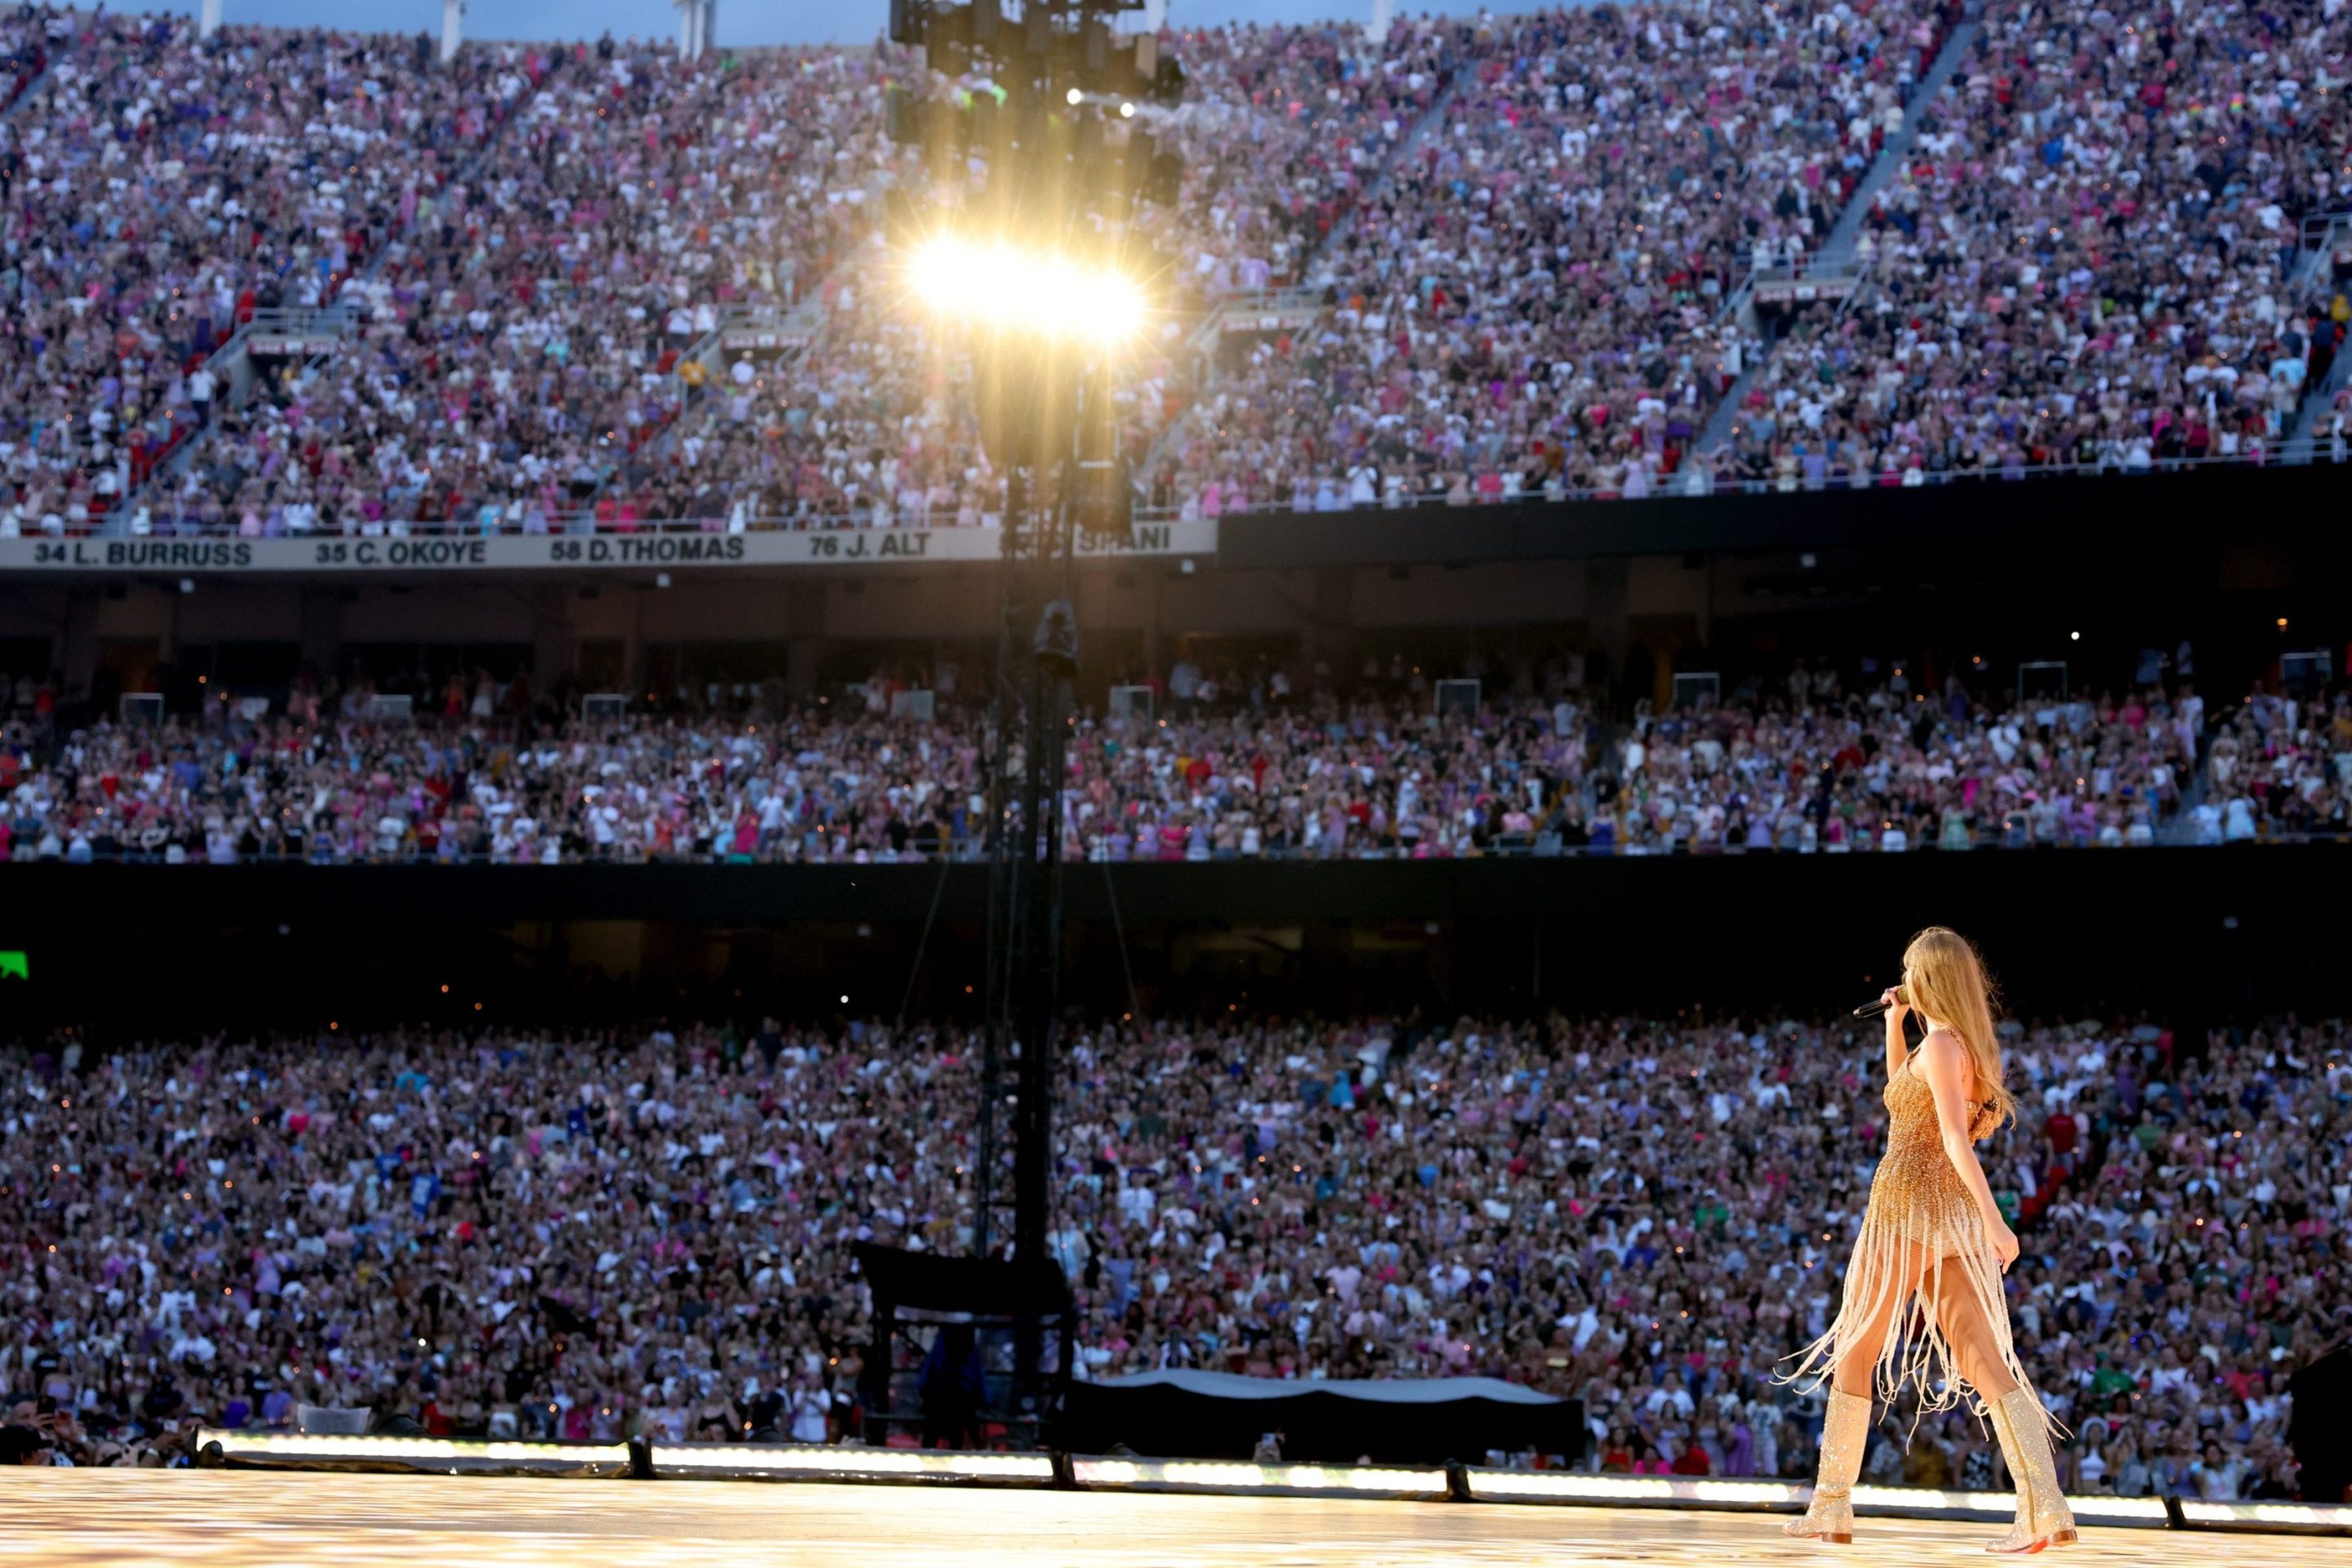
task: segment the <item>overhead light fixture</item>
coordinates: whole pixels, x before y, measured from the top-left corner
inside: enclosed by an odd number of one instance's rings
[[[915,295],[936,314],[983,330],[1109,348],[1130,339],[1141,330],[1147,314],[1144,292],[1139,281],[1118,269],[1059,252],[1027,249],[1006,242],[943,235],[919,245],[908,264],[908,279]]]

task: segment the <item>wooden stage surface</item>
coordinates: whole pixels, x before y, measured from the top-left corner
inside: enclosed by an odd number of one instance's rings
[[[1864,1520],[1851,1548],[1817,1546],[1783,1539],[1777,1516],[1712,1512],[868,1486],[290,1473],[18,1468],[0,1470],[0,1568],[36,1563],[92,1568],[155,1563],[232,1565],[400,1563],[404,1568],[570,1568],[782,1563],[857,1568],[916,1563],[987,1568],[1313,1568],[1324,1564],[1477,1565],[1636,1563],[1695,1568],[1735,1562],[1884,1565],[1986,1562],[1979,1546],[1999,1530],[1984,1525]],[[2038,1559],[2057,1568],[2122,1564],[2343,1564],[2343,1540],[2085,1529],[2081,1544]]]

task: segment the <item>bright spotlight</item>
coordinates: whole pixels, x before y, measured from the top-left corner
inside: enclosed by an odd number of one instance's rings
[[[982,242],[944,235],[922,245],[914,254],[908,272],[914,292],[934,312],[987,330],[1031,334],[1055,342],[1084,342],[1107,348],[1132,338],[1142,327],[1147,307],[1140,285],[1119,271],[1056,253],[1027,251],[1000,241]]]
[[[1119,114],[1122,119],[1132,119],[1136,113],[1136,107],[1132,101],[1122,101],[1119,107]]]
[[[1066,93],[1066,102],[1072,108],[1077,107],[1083,104],[1085,94],[1079,88],[1073,87]]]

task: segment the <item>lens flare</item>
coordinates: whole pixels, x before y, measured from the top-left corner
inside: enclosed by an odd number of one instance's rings
[[[1118,270],[1060,253],[1032,251],[1002,241],[972,239],[952,235],[934,237],[916,248],[908,263],[908,280],[915,296],[934,313],[980,329],[1108,348],[1128,342],[1142,329],[1148,310],[1140,283]]]

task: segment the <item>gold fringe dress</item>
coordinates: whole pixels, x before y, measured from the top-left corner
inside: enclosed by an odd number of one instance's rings
[[[1916,1052],[1891,1077],[1883,1094],[1890,1117],[1885,1152],[1878,1166],[1844,1280],[1841,1308],[1827,1332],[1796,1355],[1797,1367],[1783,1379],[1815,1389],[1832,1375],[1839,1346],[1862,1340],[1874,1320],[1888,1325],[1873,1375],[1877,1396],[1891,1405],[1906,1385],[1916,1385],[1920,1415],[1966,1405],[1982,1420],[1988,1401],[1962,1377],[1952,1336],[1956,1329],[1980,1367],[1994,1355],[2021,1386],[2031,1386],[2014,1351],[2003,1289],[2001,1266],[1979,1209],[1943,1149],[1933,1090],[1913,1069]],[[1988,1103],[1973,1108],[1970,1134],[1973,1142],[1990,1135],[1997,1120]],[[1971,1298],[1980,1310],[1970,1314],[1960,1305]],[[1939,1300],[1959,1310],[1937,1313]]]

